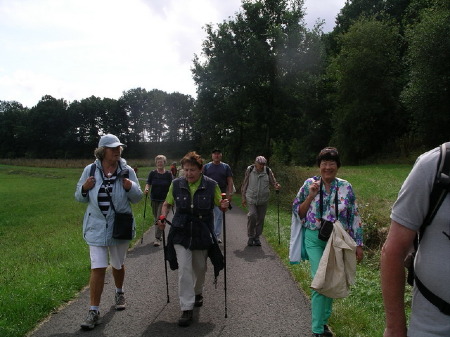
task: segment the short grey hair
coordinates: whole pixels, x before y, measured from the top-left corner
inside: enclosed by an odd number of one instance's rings
[[[104,159],[105,153],[107,147],[103,146],[102,147],[96,148],[94,151],[94,156],[101,161]],[[120,146],[120,154],[122,155],[123,148],[124,147]]]

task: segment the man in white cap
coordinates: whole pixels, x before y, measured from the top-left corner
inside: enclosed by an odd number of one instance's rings
[[[272,170],[266,166],[267,162],[266,158],[262,156],[258,156],[255,160],[255,163],[249,166],[246,171],[244,181],[241,189],[242,199],[242,204],[244,207],[248,207],[248,218],[247,229],[248,239],[247,246],[262,246],[259,238],[263,231],[263,226],[270,194],[269,186],[272,185],[278,191],[281,187],[280,185],[276,180]]]

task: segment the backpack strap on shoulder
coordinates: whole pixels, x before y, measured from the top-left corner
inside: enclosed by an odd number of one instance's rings
[[[448,192],[450,188],[450,142],[441,145],[440,150],[440,157],[438,162],[437,171],[432,191],[430,197],[429,209],[424,221],[420,229],[420,233],[419,242],[425,231],[426,227],[430,225],[433,219],[440,207]]]
[[[95,175],[96,165],[94,162],[92,165],[91,163],[90,172],[89,176],[93,176]]]

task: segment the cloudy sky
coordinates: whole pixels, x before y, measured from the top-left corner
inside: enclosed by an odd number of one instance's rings
[[[168,92],[178,92],[196,97],[194,81],[190,70],[194,53],[200,54],[202,41],[207,37],[203,27],[209,23],[216,24],[226,20],[240,10],[241,0],[0,0],[0,100],[17,101],[28,107],[35,106],[44,94],[70,101],[86,98],[92,95],[117,99],[127,90],[139,87],[149,90],[158,89]],[[325,31],[332,30],[336,16],[346,0],[305,0],[307,27],[312,27],[317,18],[325,19]]]

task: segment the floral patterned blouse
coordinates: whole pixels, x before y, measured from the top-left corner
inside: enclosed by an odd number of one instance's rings
[[[320,218],[333,222],[336,220],[335,205],[335,201],[336,191],[338,191],[338,220],[343,224],[344,228],[355,241],[358,246],[363,246],[363,233],[361,219],[358,211],[355,194],[351,185],[348,181],[338,178],[331,183],[330,194],[326,192],[325,186],[322,186],[323,198],[323,213],[320,217],[320,193],[318,193],[310,205],[305,218],[302,218],[303,226],[312,230],[317,230],[320,226]],[[307,179],[299,191],[293,203],[293,211],[298,213],[300,204],[304,202],[309,193],[309,188],[313,182],[320,179],[320,177],[315,176]]]

